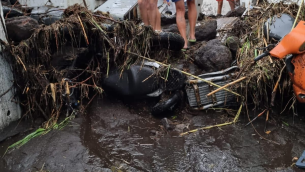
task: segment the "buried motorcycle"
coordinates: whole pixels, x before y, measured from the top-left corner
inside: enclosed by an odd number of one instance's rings
[[[265,35],[269,34],[269,38],[279,41],[276,45],[269,45],[264,53],[258,56],[253,60],[256,62],[264,57],[269,56],[279,59],[285,59],[286,67],[292,83],[295,96],[299,103],[305,103],[305,21],[300,21],[295,28],[291,29],[293,27],[294,19],[290,15],[284,14],[282,16],[278,17],[271,18],[265,23],[264,28]]]

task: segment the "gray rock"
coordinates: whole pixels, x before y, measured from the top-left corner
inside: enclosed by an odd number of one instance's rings
[[[229,11],[225,16],[226,17],[241,17],[244,12],[246,9],[245,7],[241,6],[239,7],[233,11]]]
[[[11,18],[25,15],[23,13],[23,12],[15,8],[7,7],[8,6],[4,6],[2,7],[4,19],[7,15],[7,18]]]
[[[208,72],[213,72],[229,68],[233,60],[232,55],[229,48],[222,44],[220,40],[215,39],[210,41],[205,45],[199,48],[195,53],[195,60],[196,64],[204,70]]]
[[[166,118],[162,118],[164,119],[161,119],[161,121],[163,125],[166,130],[171,130],[175,127],[172,126],[172,122]]]
[[[175,11],[169,10],[170,9],[165,9],[164,12],[161,13],[161,21],[162,25],[172,24],[176,23],[176,15]]]
[[[30,17],[25,16],[21,16],[21,17],[10,18],[6,19],[6,25],[8,36],[8,38],[16,42],[19,42],[26,39],[30,38],[30,37],[36,28],[40,27],[39,26],[38,22]]]
[[[209,20],[208,22],[202,23],[198,26],[196,26],[195,31],[195,36],[198,42],[199,41],[207,41],[216,38],[217,31],[217,21],[215,20]]]
[[[231,36],[226,39],[226,44],[229,48],[229,49],[233,51],[237,51],[240,47],[240,41],[238,37],[234,36]]]
[[[179,32],[177,25],[178,24],[174,24],[170,25],[167,29],[164,29],[165,32],[180,33]]]

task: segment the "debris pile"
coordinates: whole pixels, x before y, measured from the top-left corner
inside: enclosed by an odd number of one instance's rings
[[[47,121],[46,126],[55,123],[60,115],[67,110],[67,115],[71,114],[69,107],[81,105],[79,109],[84,110],[86,101],[89,104],[96,95],[103,92],[100,83],[101,77],[107,75],[112,68],[119,67],[123,69],[140,60],[136,55],[142,55],[151,58],[152,38],[157,37],[150,27],[141,27],[132,22],[124,21],[116,21],[112,19],[106,14],[99,12],[93,13],[77,4],[64,10],[63,18],[50,25],[38,25],[29,38],[21,41],[9,35],[10,44],[3,42],[12,55],[7,60],[11,62],[15,68],[15,81],[20,94],[25,116],[42,115]],[[18,18],[6,19],[8,26],[15,24],[21,24],[16,22],[28,17],[23,17]],[[168,53],[160,51],[158,57],[159,61],[167,60]],[[27,20],[21,23],[29,26],[37,23]],[[88,92],[95,89],[94,93]],[[10,30],[10,32],[15,32],[15,30]],[[22,25],[15,28],[23,27]]]
[[[241,41],[241,47],[237,53],[237,62],[241,69],[239,77],[247,76],[247,79],[237,86],[242,95],[243,95],[247,98],[248,102],[253,102],[256,106],[267,105],[278,105],[284,108],[287,102],[286,100],[292,100],[293,94],[290,79],[288,73],[284,70],[285,64],[283,60],[274,59],[270,57],[261,60],[255,63],[253,63],[254,58],[264,52],[263,48],[268,46],[270,44],[276,44],[277,41],[267,37],[269,37],[263,30],[263,26],[268,19],[275,16],[280,16],[285,13],[288,14],[294,18],[296,18],[299,7],[297,4],[285,4],[281,3],[271,4],[264,3],[259,6],[245,12],[243,20],[239,23],[240,27],[238,27]],[[298,21],[305,19],[305,15],[301,11]],[[276,96],[279,101],[274,102]]]

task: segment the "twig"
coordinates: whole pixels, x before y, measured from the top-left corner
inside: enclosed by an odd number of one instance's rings
[[[98,17],[112,21],[118,23],[122,23],[122,22],[109,18],[104,16],[93,14],[92,13],[93,16]]]
[[[245,77],[243,77],[239,79],[230,83],[226,84],[226,85],[215,90],[208,94],[207,93],[207,97],[212,95],[213,94],[214,94],[219,91],[229,86],[236,84],[236,83],[241,81],[247,78]]]
[[[17,54],[17,58],[18,60],[22,65],[25,71],[27,71],[27,70],[24,64],[19,56]]]
[[[176,68],[171,68],[178,71],[184,74],[192,77],[205,82],[209,84],[217,87],[219,88],[222,87],[214,83],[201,78],[197,76],[191,74],[187,72],[180,70]],[[140,57],[147,60],[155,62],[166,67],[169,67],[170,65],[165,64],[155,60],[142,56],[136,53],[130,52],[127,51],[127,53]],[[225,88],[223,89],[229,92],[238,96],[242,97],[241,95],[231,90]]]
[[[0,93],[0,98],[6,94],[12,89],[14,84],[12,84],[12,85],[8,90],[1,94]]]
[[[43,111],[41,107],[37,102],[35,99],[35,103],[36,105],[42,113],[46,120],[48,120],[48,118],[44,111]]]
[[[285,64],[280,72],[280,74],[275,86],[272,92],[271,101],[271,106],[274,106],[274,101],[276,94],[277,89],[282,76],[283,70],[285,69],[286,65],[287,64]]]
[[[301,10],[303,5],[304,0],[302,0],[298,10],[298,12],[294,22],[293,26],[291,30],[293,30],[295,26],[299,16]]]
[[[81,25],[82,29],[84,33],[84,36],[86,40],[87,45],[89,45],[89,43],[87,35],[85,31],[85,29],[80,17],[79,16],[78,14],[77,16]]]
[[[211,129],[211,128],[220,127],[233,124],[236,123],[239,117],[243,106],[241,105],[243,104],[241,104],[239,109],[233,121],[231,122],[220,124],[215,125],[211,126],[204,127],[188,131],[188,132],[181,133],[180,136],[181,136],[192,133],[196,132],[200,130]]]
[[[18,2],[20,1],[18,0],[13,4],[13,5],[10,10],[7,14],[5,18],[6,20],[11,11],[17,3]]]
[[[86,0],[83,0],[84,5],[88,10],[88,6],[87,5]]]

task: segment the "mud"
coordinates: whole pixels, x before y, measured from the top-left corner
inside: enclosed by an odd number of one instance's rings
[[[246,114],[242,114],[238,123],[234,125],[202,131],[181,137],[178,135],[183,131],[200,127],[231,121],[233,117],[224,112],[207,111],[195,112],[182,108],[167,116],[176,129],[167,131],[163,127],[161,120],[150,115],[149,109],[155,104],[157,100],[144,101],[140,100],[133,101],[129,100],[122,101],[104,95],[103,98],[96,98],[92,103],[86,114],[72,121],[69,126],[60,131],[53,131],[43,136],[34,139],[22,147],[7,154],[0,161],[0,171],[35,171],[43,168],[50,171],[231,171],[303,171],[291,166],[293,157],[298,157],[303,153],[305,142],[304,135],[305,131],[304,122],[299,120],[298,117],[292,118],[277,117],[273,116],[268,124],[267,129],[272,133],[264,135],[264,117],[257,119],[254,123],[255,128],[265,137],[281,144],[278,145],[262,140],[255,132],[251,126],[243,127],[247,122]],[[17,135],[0,142],[0,153],[3,154],[7,146],[24,137],[25,133]],[[278,121],[283,121],[289,124],[288,127]],[[253,115],[260,112],[252,112]]]

